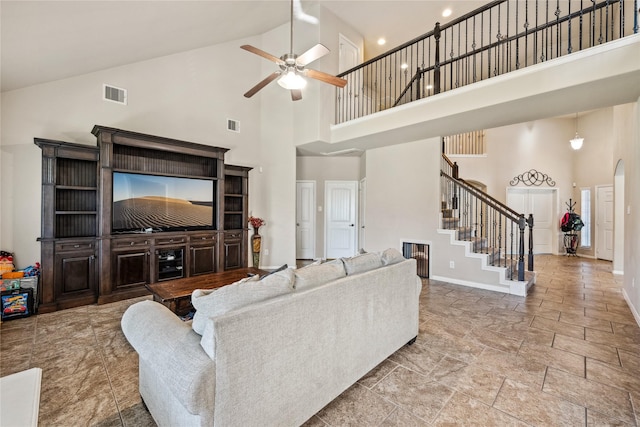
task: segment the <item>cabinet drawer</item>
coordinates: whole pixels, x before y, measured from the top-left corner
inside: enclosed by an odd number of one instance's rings
[[[216,241],[216,234],[210,233],[206,233],[208,234],[202,234],[192,235],[190,238],[190,242],[191,244],[204,243],[211,243]]]
[[[186,237],[182,236],[178,236],[176,237],[156,238],[155,240],[155,244],[158,245],[167,245],[178,244],[182,244],[186,242]]]
[[[112,240],[112,246],[115,250],[115,248],[121,248],[140,247],[149,246],[150,242],[150,239],[138,239],[130,238],[128,239],[116,239]]]
[[[95,246],[94,242],[88,242],[70,242],[58,243],[55,245],[55,249],[57,252],[64,251],[75,251],[82,250],[93,249]]]
[[[229,241],[230,240],[237,240],[241,239],[242,235],[242,232],[226,232],[224,236],[225,240]]]

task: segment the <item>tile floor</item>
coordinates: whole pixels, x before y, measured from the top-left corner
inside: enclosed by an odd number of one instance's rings
[[[421,323],[418,339],[414,345],[400,349],[308,421],[307,426],[533,425],[617,425],[638,426],[640,422],[640,330],[622,296],[620,278],[611,274],[611,262],[553,256],[537,256],[538,281],[527,298],[517,297],[426,280],[421,297]],[[123,311],[137,299],[100,306],[89,306],[5,322],[1,326],[0,375],[5,375],[32,367],[43,368],[40,416],[40,426],[153,426],[153,421],[142,405],[137,390],[137,356],[121,333],[119,321]]]

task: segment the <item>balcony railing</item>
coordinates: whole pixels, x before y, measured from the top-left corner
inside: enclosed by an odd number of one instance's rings
[[[433,30],[339,75],[349,81],[345,87],[337,90],[336,123],[340,123],[516,70],[627,36],[638,32],[638,0],[496,0],[444,25],[437,24]]]

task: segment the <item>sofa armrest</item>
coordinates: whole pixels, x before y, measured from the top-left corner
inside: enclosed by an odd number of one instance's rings
[[[124,334],[139,356],[141,362],[152,368],[167,390],[193,414],[199,414],[207,407],[210,411],[214,404],[215,382],[215,362],[209,358],[200,345],[200,336],[195,333],[188,324],[182,321],[166,307],[153,301],[142,301],[129,307],[122,317],[121,324]]]

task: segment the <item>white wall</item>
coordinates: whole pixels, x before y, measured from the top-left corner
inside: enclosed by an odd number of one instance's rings
[[[624,217],[624,294],[634,313],[636,320],[640,325],[640,261],[640,225],[638,220],[640,212],[640,173],[640,137],[640,98],[638,102],[614,107],[613,123],[614,157],[616,163],[621,158],[624,162],[624,204],[625,208]]]
[[[367,181],[366,192],[366,251],[379,251],[391,247],[400,249],[401,239],[431,240],[435,234],[438,227],[439,215],[439,192],[440,138],[432,138],[414,142],[367,151],[366,160]]]
[[[316,247],[315,249],[316,257],[322,257],[325,252],[324,244],[325,228],[325,212],[324,208],[325,192],[325,181],[330,180],[359,181],[362,177],[360,173],[362,159],[359,157],[322,157],[309,156],[305,157],[298,157],[296,163],[296,180],[310,180],[316,182]],[[322,207],[322,211],[318,210]]]

